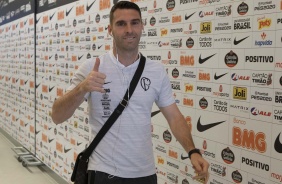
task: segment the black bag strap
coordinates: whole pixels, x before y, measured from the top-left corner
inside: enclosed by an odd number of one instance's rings
[[[102,139],[107,132],[118,118],[122,113],[125,108],[128,104],[128,102],[132,95],[139,81],[145,66],[146,59],[141,53],[141,58],[136,71],[130,83],[129,89],[126,92],[122,100],[108,119],[95,137],[94,139],[89,146],[84,152],[81,158],[83,160],[88,160],[93,151]],[[128,94],[129,92],[129,96]]]

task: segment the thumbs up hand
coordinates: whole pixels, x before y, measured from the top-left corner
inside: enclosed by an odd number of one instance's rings
[[[100,60],[99,58],[96,58],[96,61],[94,65],[93,69],[86,78],[83,82],[84,90],[87,92],[91,92],[95,91],[103,93],[105,93],[105,90],[103,88],[104,82],[105,84],[106,75],[102,73],[99,72]]]

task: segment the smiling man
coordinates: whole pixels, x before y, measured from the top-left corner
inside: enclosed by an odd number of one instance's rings
[[[173,133],[176,138],[187,152],[197,175],[194,179],[200,179],[205,178],[207,183],[209,163],[203,159],[199,150],[195,148],[191,134],[183,116],[180,112],[173,97],[170,82],[166,72],[162,64],[157,61],[147,59],[144,70],[135,90],[126,108],[103,138],[90,157],[88,166],[89,178],[88,184],[157,184],[157,180],[151,136],[151,112],[153,103],[156,103],[165,117]],[[57,124],[63,122],[73,115],[76,109],[84,100],[88,100],[89,110],[89,123],[91,126],[92,133],[95,137],[101,128],[117,106],[122,100],[125,93],[130,87],[130,82],[138,66],[141,56],[138,47],[143,28],[141,13],[139,7],[134,3],[126,1],[120,1],[113,6],[110,13],[110,24],[108,27],[108,32],[113,38],[113,49],[95,60],[91,58],[85,61],[79,68],[73,78],[67,93],[55,101],[52,110],[52,119]]]

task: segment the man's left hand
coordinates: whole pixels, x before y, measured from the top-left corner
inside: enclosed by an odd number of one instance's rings
[[[197,154],[192,154],[191,157],[191,162],[195,171],[196,175],[196,176],[193,177],[193,179],[201,181],[203,181],[204,184],[208,184],[207,183],[209,179],[209,171],[208,173],[209,164],[201,155]]]

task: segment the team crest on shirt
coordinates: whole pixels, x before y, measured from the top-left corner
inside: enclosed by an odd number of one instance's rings
[[[141,85],[141,86],[145,91],[149,90],[151,82],[150,79],[146,78],[147,77],[142,77],[140,81]]]

